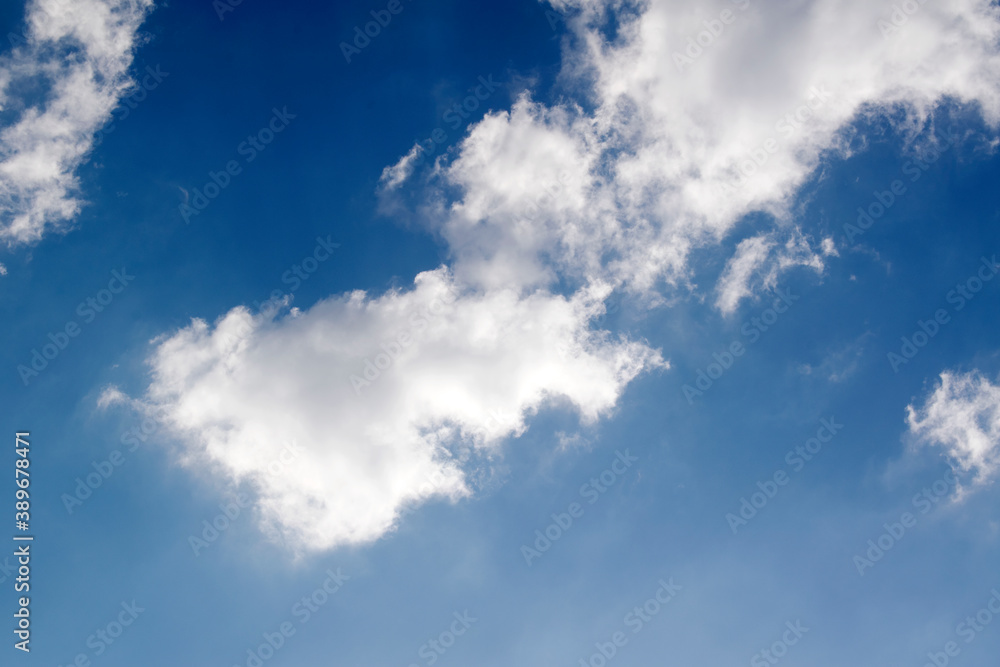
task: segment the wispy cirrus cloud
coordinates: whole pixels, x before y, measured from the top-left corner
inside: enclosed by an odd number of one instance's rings
[[[774,233],[760,235],[743,240],[738,244],[735,254],[728,260],[716,287],[717,294],[716,305],[721,312],[728,315],[735,311],[742,300],[766,290],[773,290],[781,273],[795,266],[810,267],[821,274],[825,265],[819,253],[815,252],[799,230],[795,228],[784,244],[779,244]],[[831,246],[824,241],[825,254],[832,254]]]

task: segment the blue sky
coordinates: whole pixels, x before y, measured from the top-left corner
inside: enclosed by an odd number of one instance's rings
[[[0,388],[6,433],[31,432],[31,653],[17,650],[10,632],[2,664],[203,666],[416,665],[994,665],[1000,642],[1000,535],[996,480],[1000,465],[1000,349],[998,345],[997,125],[1000,120],[1000,9],[991,1],[942,5],[819,0],[777,6],[754,2],[657,0],[636,7],[601,1],[283,4],[184,2],[49,0],[0,6],[0,153],[0,305],[6,325]],[[18,605],[11,555],[0,556],[0,599],[11,614]],[[381,19],[364,48],[340,46]],[[9,470],[18,458],[12,446],[0,459]],[[14,514],[14,480],[3,491]]]

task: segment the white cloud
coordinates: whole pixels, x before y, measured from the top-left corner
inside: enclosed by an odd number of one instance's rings
[[[580,448],[585,448],[589,447],[591,443],[579,433],[568,434],[562,430],[555,433],[558,444],[558,451],[562,452]]]
[[[547,107],[522,97],[509,113],[492,113],[472,128],[454,160],[434,166],[441,187],[429,195],[429,222],[443,233],[454,253],[456,276],[482,286],[516,284],[528,289],[570,276],[584,283],[595,276],[645,296],[689,282],[691,250],[719,243],[745,214],[759,210],[777,217],[781,227],[794,226],[794,205],[800,186],[813,175],[822,158],[847,155],[846,131],[859,118],[886,110],[905,131],[923,127],[936,105],[946,102],[976,105],[990,124],[1000,120],[1000,91],[996,80],[1000,9],[987,0],[926,4],[896,35],[884,39],[876,24],[892,5],[862,0],[799,0],[793,6],[751,2],[652,0],[631,14],[618,1],[554,0],[556,8],[569,11],[568,24],[582,46],[565,48],[564,77],[589,88],[588,111],[569,102]],[[674,59],[723,9],[732,12],[733,19],[690,64],[678,69]],[[602,32],[609,10],[618,15],[617,40],[610,45]],[[454,202],[445,198],[457,186],[459,194]]]
[[[327,299],[297,316],[272,321],[235,308],[214,326],[198,321],[160,342],[152,358],[153,380],[145,401],[167,414],[192,463],[206,460],[230,480],[259,479],[262,465],[283,440],[293,439],[305,448],[290,478],[260,481],[264,523],[307,549],[372,540],[390,530],[402,508],[434,495],[454,499],[469,493],[476,457],[498,456],[501,439],[524,431],[527,416],[549,401],[575,406],[585,422],[611,411],[627,383],[642,370],[663,365],[658,354],[641,343],[614,339],[589,327],[607,290],[619,289],[652,306],[691,282],[693,250],[719,247],[746,214],[760,210],[776,219],[741,242],[718,284],[719,307],[727,312],[792,266],[824,267],[794,216],[797,193],[823,159],[846,155],[846,133],[858,117],[888,109],[906,131],[922,127],[941,102],[977,105],[988,123],[1000,120],[998,9],[986,0],[926,4],[897,35],[883,39],[876,21],[892,7],[864,0],[803,0],[782,4],[650,0],[630,14],[619,0],[554,0],[557,9],[578,9],[567,21],[576,38],[564,48],[563,79],[582,99],[548,106],[523,95],[509,111],[487,114],[453,152],[429,163],[422,212],[450,249],[449,269],[419,275],[412,290],[372,298],[359,293]],[[380,354],[378,344],[408,330],[408,318],[451,288],[459,294],[449,310],[427,326],[372,384],[353,387],[348,379]],[[690,65],[678,69],[673,56],[726,8],[736,16]],[[416,171],[413,150],[383,172],[380,194],[393,198]],[[608,10],[618,14],[616,42],[608,44],[604,30]],[[834,245],[822,243],[823,257],[837,254]]]
[[[406,180],[411,174],[422,149],[421,149],[418,143],[402,158],[395,164],[384,168],[379,181],[379,186],[388,191],[394,190]]]
[[[907,420],[910,431],[920,444],[939,448],[952,459],[961,471],[974,473],[973,484],[981,484],[993,479],[1000,468],[1000,385],[991,382],[977,371],[964,374],[945,372],[940,375],[940,383],[919,409],[911,405],[907,407]]]
[[[735,310],[740,300],[752,294],[750,284],[753,277],[771,254],[774,243],[768,235],[761,235],[740,242],[733,257],[728,261],[717,286],[718,296],[716,302],[717,307],[724,313],[728,314]]]
[[[570,299],[540,291],[526,296],[507,290],[462,294],[444,269],[418,274],[413,290],[369,298],[362,291],[323,301],[293,317],[271,319],[236,307],[213,326],[199,320],[159,342],[150,360],[153,379],[144,401],[184,443],[185,461],[193,466],[207,465],[232,482],[256,481],[264,527],[299,548],[314,549],[372,541],[392,529],[404,506],[436,496],[455,500],[471,492],[465,468],[499,454],[499,442],[524,431],[526,417],[548,404],[572,405],[586,424],[611,411],[626,384],[643,369],[665,366],[658,353],[643,345],[589,330],[588,322],[602,312],[607,289],[585,289]],[[284,476],[263,474],[281,444],[291,441],[303,448]],[[104,403],[118,398],[112,391]]]
[[[67,224],[81,208],[75,171],[90,150],[95,132],[104,124],[131,82],[127,75],[137,40],[137,30],[152,4],[151,0],[31,0],[26,8],[27,41],[0,58],[0,109],[20,111],[18,120],[0,130],[0,236],[10,244],[37,241],[47,229],[57,229]],[[12,98],[14,85],[27,82],[46,89],[39,100]]]
[[[716,305],[721,312],[728,315],[735,311],[742,299],[758,294],[764,290],[772,290],[776,287],[779,275],[794,266],[808,266],[820,274],[825,267],[821,259],[812,249],[799,230],[795,228],[784,245],[778,246],[773,234],[762,235],[741,241],[733,257],[728,261],[718,282]]]
[[[130,398],[114,386],[107,386],[101,393],[98,399],[97,404],[100,409],[105,409],[112,406],[130,403]]]

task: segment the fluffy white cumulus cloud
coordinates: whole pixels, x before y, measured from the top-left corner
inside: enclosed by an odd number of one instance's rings
[[[974,473],[973,484],[981,484],[993,479],[1000,468],[1000,387],[976,371],[964,374],[941,373],[940,383],[926,399],[924,405],[918,408],[911,405],[907,407],[907,419],[910,430],[920,444],[939,448],[952,459],[960,470]]]
[[[651,0],[635,7],[617,0],[555,0],[573,34],[564,45],[563,81],[578,99],[546,105],[523,94],[509,110],[487,114],[452,152],[422,169],[418,147],[384,170],[379,189],[384,198],[400,197],[415,183],[423,216],[449,248],[449,268],[419,275],[412,290],[373,297],[358,293],[328,299],[307,310],[272,319],[237,308],[213,325],[198,321],[160,341],[150,360],[154,375],[144,402],[167,416],[190,461],[206,461],[232,480],[257,480],[264,525],[301,546],[314,549],[373,540],[392,528],[402,508],[434,496],[456,499],[471,492],[470,481],[504,438],[522,432],[531,413],[550,401],[574,407],[585,421],[611,411],[629,381],[645,369],[665,365],[658,352],[637,341],[614,338],[590,325],[609,289],[627,292],[651,306],[692,285],[694,250],[726,246],[740,219],[759,210],[765,228],[747,232],[716,283],[717,306],[728,314],[795,265],[820,270],[837,249],[827,240],[814,247],[805,224],[795,219],[797,192],[824,159],[844,157],[851,129],[862,116],[881,112],[912,133],[925,127],[939,104],[968,105],[994,126],[1000,118],[1000,9],[987,0],[925,3],[889,36],[878,27],[893,6],[864,0],[799,0],[783,3]],[[301,447],[288,477],[266,475],[267,465],[286,440]],[[449,292],[455,300],[437,316],[420,314]]]
[[[81,208],[75,171],[91,148],[96,131],[109,119],[112,111],[132,83],[128,75],[139,28],[153,0],[29,0],[26,10],[26,39],[0,58],[0,108],[18,118],[0,130],[0,237],[10,244],[38,240],[48,228],[58,228],[72,219]]]
[[[665,365],[658,353],[642,344],[591,331],[587,323],[602,312],[607,289],[594,287],[567,298],[542,291],[524,296],[511,289],[463,293],[444,269],[419,274],[412,289],[370,298],[361,291],[321,301],[308,310],[285,314],[254,314],[236,307],[213,325],[199,320],[159,342],[151,358],[152,382],[143,401],[179,437],[187,464],[209,467],[230,481],[254,483],[259,493],[258,505],[265,528],[298,548],[319,549],[374,540],[393,528],[403,508],[435,496],[456,499],[471,493],[470,481],[497,454],[501,439],[523,432],[526,417],[549,403],[571,406],[589,423],[612,409],[626,384],[642,370]],[[279,475],[268,471],[285,444],[295,442],[297,453]]]
[[[566,13],[573,37],[564,48],[564,79],[581,89],[582,104],[539,105],[525,95],[509,112],[491,114],[475,126],[453,159],[438,160],[434,174],[443,192],[460,191],[453,202],[434,194],[430,218],[453,247],[456,274],[483,285],[515,283],[531,287],[565,276],[594,277],[647,295],[689,281],[691,250],[719,243],[744,215],[760,210],[793,225],[795,196],[823,159],[846,156],[850,128],[864,116],[883,112],[908,131],[923,128],[941,103],[976,106],[992,125],[1000,119],[999,7],[988,0],[967,0],[951,3],[913,3],[914,13],[895,18],[900,27],[887,32],[878,22],[892,19],[893,3],[864,0],[799,0],[792,2],[652,0],[634,5],[616,0],[553,0],[552,5]],[[725,311],[747,295],[729,291],[718,305]],[[412,162],[408,154],[393,173],[396,187]],[[608,37],[611,14],[615,16],[614,39]]]

